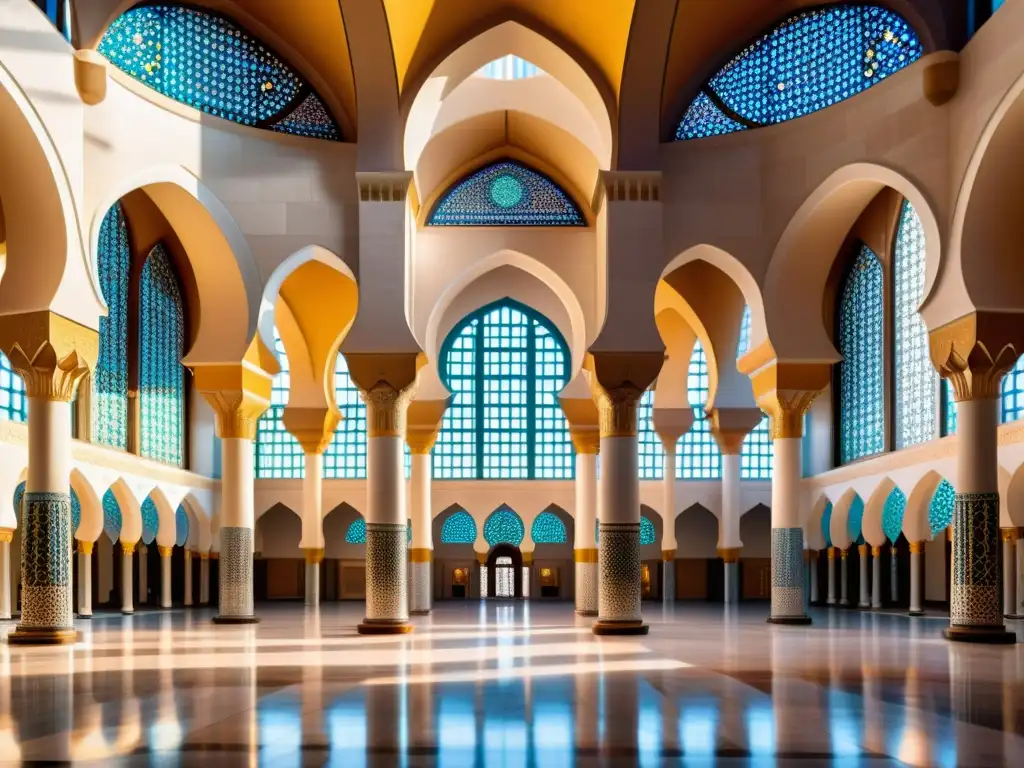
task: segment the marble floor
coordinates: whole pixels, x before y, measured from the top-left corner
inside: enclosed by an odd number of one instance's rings
[[[354,630],[363,612],[360,604],[325,604],[317,613],[296,604],[260,605],[261,625],[215,627],[205,609],[114,615],[81,622],[82,642],[71,648],[27,648],[0,643],[0,765],[73,760],[78,764],[116,765],[427,766],[811,765],[1024,766],[1024,643],[1006,647],[956,644],[941,639],[946,620],[833,610],[816,611],[811,628],[766,625],[766,604],[731,609],[710,605],[649,606],[650,635],[636,638],[595,638],[567,603],[442,603],[406,637],[359,637]],[[0,635],[15,626],[0,622]]]

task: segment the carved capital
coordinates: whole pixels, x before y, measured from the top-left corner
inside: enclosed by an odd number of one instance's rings
[[[306,454],[321,454],[330,443],[336,428],[342,417],[336,406],[307,408],[288,406],[283,411],[282,420],[286,429],[296,438]]]
[[[9,543],[13,541],[14,531],[13,529],[5,528],[0,528],[0,543]]]
[[[910,542],[909,546],[909,550],[911,554],[920,554],[924,552],[925,542],[923,541],[918,541],[916,542]]]
[[[418,455],[426,455],[430,453],[439,434],[444,413],[452,402],[453,395],[439,400],[416,400],[409,404],[407,411],[406,440],[412,453]]]
[[[815,398],[830,383],[830,363],[790,363],[773,360],[752,374],[751,378],[756,401],[760,408],[771,417],[773,439],[803,437],[803,416]]]
[[[84,555],[91,555],[93,551],[94,546],[94,542],[89,541],[77,540],[77,546],[78,552]]]
[[[214,410],[218,437],[229,438],[255,439],[257,421],[270,404],[272,379],[270,374],[257,366],[246,363],[225,365],[199,366],[194,367],[196,387]]]
[[[1001,528],[1001,539],[1005,542],[1015,542],[1019,537],[1018,530],[1015,526],[1010,528]]]
[[[559,401],[569,426],[570,435],[577,453],[589,455],[594,455],[598,453],[600,444],[599,413],[593,398],[573,398],[560,396]]]
[[[845,561],[848,557],[848,553],[849,555],[848,549],[841,549],[840,552],[840,558]]]
[[[325,550],[322,548],[308,548],[304,550],[305,554],[305,562],[308,564],[321,564],[325,555]]]
[[[827,547],[827,559],[832,562],[835,558],[836,547]]]
[[[411,352],[407,353],[345,353],[353,383],[359,388],[362,399],[367,407],[367,437],[404,437],[408,406],[415,394],[416,383],[419,370],[426,361],[423,353]]]
[[[739,562],[741,556],[742,548],[738,547],[734,547],[732,548],[718,548],[717,551],[718,556],[722,559],[724,563],[735,563]]]
[[[881,555],[881,546],[871,546],[871,552],[872,556],[876,558]]]
[[[0,316],[0,347],[8,357],[12,367],[22,377],[28,397],[67,402],[73,400],[79,383],[95,366],[98,356],[98,332],[46,310],[12,315]]]
[[[656,352],[596,352],[588,355],[588,365],[591,371],[591,385],[597,406],[600,437],[635,437],[637,433],[637,406],[643,394],[651,385],[659,373],[664,360],[664,351]]]
[[[756,408],[714,408],[709,415],[709,423],[711,432],[723,455],[738,455],[741,451],[743,442],[747,435],[759,424],[763,417],[762,412]]]
[[[929,343],[932,362],[942,377],[950,381],[956,402],[979,399],[993,399],[999,397],[1002,378],[1014,365],[1024,345],[1024,315],[992,312],[974,312],[929,332]]]

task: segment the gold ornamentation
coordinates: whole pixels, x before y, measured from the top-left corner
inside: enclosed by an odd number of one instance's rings
[[[219,560],[219,553],[217,552],[210,552],[209,555],[209,559],[212,560]]]
[[[14,531],[13,529],[5,528],[0,528],[0,543],[9,543],[13,541]]]
[[[863,556],[867,555],[869,549],[868,545],[864,544],[857,546],[859,555]]]
[[[637,406],[644,391],[628,383],[622,386],[609,390],[601,389],[598,396],[599,422],[600,438],[627,437],[636,437],[638,432],[637,415]]]
[[[676,549],[670,549],[668,550],[662,550],[662,558],[663,562],[667,562],[674,561],[676,556]]]
[[[221,391],[201,391],[204,397],[214,410],[216,419],[217,436],[222,439],[232,438],[254,440],[256,435],[258,419],[270,405],[269,397],[265,399],[253,393],[242,390],[225,390]]]
[[[173,546],[166,546],[158,545],[158,550],[160,558],[168,558],[172,557],[173,553]]]
[[[880,556],[881,552],[881,546],[871,546],[871,552],[872,556],[876,558]]]
[[[890,552],[892,557],[896,557],[898,553],[898,549],[896,545],[891,545],[890,548]]]
[[[199,554],[200,560],[209,560],[210,558],[210,553],[208,552],[202,552],[200,553]]]
[[[1018,529],[1014,527],[1009,528],[1001,528],[1001,539],[1005,542],[1015,542],[1019,538],[1018,533]]]
[[[305,454],[310,455],[322,454],[331,441],[342,416],[336,405],[322,407],[304,408],[288,406],[283,410],[282,421],[286,429],[292,434],[302,447]]]
[[[595,455],[599,452],[600,442],[599,417],[598,410],[593,398],[573,398],[560,396],[559,401],[569,427],[570,435],[577,454]]]
[[[1024,344],[1024,334],[1020,314],[989,312],[972,312],[929,333],[930,358],[941,376],[950,381],[956,402],[978,399],[993,399],[1000,396],[1002,378],[1014,365]]]
[[[134,554],[136,548],[136,544],[132,543],[121,542],[122,555],[130,556]]]
[[[722,559],[724,563],[730,564],[739,562],[741,555],[742,548],[738,547],[732,547],[730,548],[718,548],[717,551],[718,557]]]
[[[574,549],[574,561],[578,563],[597,563],[599,558],[599,550],[596,548],[586,548],[582,549]]]
[[[909,546],[909,550],[911,554],[920,554],[924,552],[925,541],[919,541],[917,542],[910,542]]]
[[[433,561],[433,553],[431,548],[409,548],[409,556],[410,562],[417,563],[429,563]]]
[[[414,397],[418,372],[427,359],[421,352],[401,353],[345,353],[351,377],[367,407],[367,437],[404,437],[408,406]]]
[[[660,372],[664,359],[664,351],[652,352],[596,352],[588,354],[587,363],[591,371],[591,387],[597,404],[600,437],[635,437],[637,433],[637,407],[640,399]]]
[[[305,554],[305,561],[307,565],[320,564],[324,560],[325,552],[324,548],[307,548],[304,550]]]
[[[803,416],[821,390],[829,384],[831,363],[783,363],[773,360],[751,376],[756,401],[760,408],[771,417],[773,439],[803,437]]]
[[[842,560],[846,560],[848,556],[848,550],[846,549],[841,549],[840,552],[840,556]]]
[[[77,540],[77,546],[78,552],[84,555],[91,555],[93,551],[94,546],[94,542],[81,540]]]
[[[27,396],[54,401],[69,402],[73,399],[79,382],[95,366],[99,351],[98,332],[50,311],[42,310],[12,315],[0,316],[0,347],[7,355],[13,369],[23,377]]]
[[[522,560],[523,566],[529,566],[533,564],[533,552],[522,552]]]
[[[600,447],[600,432],[595,429],[579,427],[575,428],[570,426],[570,436],[577,454],[592,455],[598,455]]]
[[[401,390],[384,381],[378,381],[371,389],[359,391],[367,409],[367,434],[368,438],[381,437],[400,437],[404,435],[407,407],[414,394],[414,386]]]
[[[487,561],[487,553],[476,553],[476,557],[479,564],[486,565]]]
[[[827,559],[832,562],[835,558],[836,547],[827,547]]]

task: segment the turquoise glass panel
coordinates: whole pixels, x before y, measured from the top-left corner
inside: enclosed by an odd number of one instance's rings
[[[531,527],[531,538],[535,544],[549,543],[554,544],[567,543],[567,533],[564,523],[556,514],[546,511],[536,517]]]
[[[483,534],[488,544],[492,547],[501,543],[508,543],[518,547],[521,543],[525,534],[525,528],[522,520],[517,513],[507,507],[501,507],[489,516],[484,525]]]
[[[710,376],[706,354],[699,340],[694,346],[688,372],[688,392],[689,402],[694,411],[694,421],[692,427],[681,439],[677,446],[676,467],[676,477],[682,479],[718,479],[721,475],[721,460],[719,448],[711,432],[709,420],[704,409],[709,393]]]
[[[24,384],[22,378],[13,369],[8,358],[4,353],[0,351],[0,419],[24,423],[27,419],[27,403]]]
[[[112,543],[116,543],[119,539],[122,526],[122,516],[120,508],[115,496],[109,488],[104,495],[102,502],[104,523],[103,528],[104,532]]]
[[[176,533],[175,538],[175,546],[184,547],[188,541],[189,533],[189,523],[188,516],[183,506],[179,506],[176,511],[175,516]]]
[[[148,546],[153,543],[157,535],[159,527],[159,517],[157,508],[155,503],[152,499],[147,497],[141,506],[142,530],[142,543]]]
[[[335,375],[335,390],[336,402],[342,417],[324,454],[323,465],[325,479],[364,479],[366,475],[367,411],[358,389],[352,380],[345,357],[340,352],[336,360]]]
[[[473,544],[477,536],[477,530],[475,522],[468,512],[461,510],[449,516],[442,525],[441,544]]]
[[[952,485],[946,480],[942,480],[938,485],[929,506],[929,526],[933,536],[947,528],[952,524],[955,501],[955,491]]]
[[[832,503],[829,500],[826,504],[822,514],[821,525],[821,533],[826,547],[831,547],[832,545],[830,526],[833,507]]]
[[[894,487],[887,498],[882,512],[882,529],[890,543],[895,543],[901,534],[906,504],[906,496],[899,488]]]
[[[648,517],[641,515],[640,522],[640,546],[652,545],[656,543],[656,530],[653,523]]]
[[[131,255],[127,225],[121,205],[116,203],[106,214],[100,228],[96,263],[100,286],[108,311],[107,316],[99,318],[99,356],[91,380],[91,437],[93,442],[121,449],[127,449],[128,420],[128,298]]]
[[[366,544],[366,525],[364,519],[359,518],[351,523],[346,533],[345,539],[346,543],[353,544]]]
[[[304,474],[304,453],[300,444],[284,426],[283,415],[288,399],[290,384],[290,367],[287,354],[276,327],[274,331],[274,343],[280,371],[272,380],[271,405],[261,416],[257,423],[257,434],[254,446],[255,477],[266,479],[293,479],[302,478]],[[325,456],[324,464],[326,477],[329,464]]]

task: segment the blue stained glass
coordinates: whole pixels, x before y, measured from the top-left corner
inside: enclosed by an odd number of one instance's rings
[[[464,510],[460,510],[449,516],[443,524],[441,532],[441,544],[473,544],[478,536],[475,522],[470,514]]]
[[[648,389],[640,399],[637,410],[638,428],[638,466],[640,479],[649,480],[662,479],[664,475],[665,450],[661,439],[655,430],[653,421],[654,399],[654,389]]]
[[[938,485],[929,506],[929,512],[928,516],[930,530],[933,536],[947,528],[952,524],[955,499],[955,491],[952,485],[946,480],[942,480]]]
[[[254,446],[255,478],[294,479],[302,478],[304,474],[304,453],[299,443],[283,424],[283,412],[288,400],[290,384],[290,367],[286,351],[275,326],[273,331],[276,355],[281,369],[272,382],[271,405],[261,416],[257,423],[257,434]],[[324,477],[330,477],[328,470],[332,465],[325,455],[324,466]]]
[[[568,380],[569,350],[559,331],[544,317],[512,299],[504,299],[473,312],[451,331],[442,347],[439,365],[444,383],[454,395],[452,403],[443,416],[441,431],[433,451],[433,477],[451,479],[568,479],[574,476],[573,450],[567,424],[557,396]]]
[[[142,532],[141,542],[147,546],[153,543],[157,535],[159,527],[159,514],[155,503],[152,499],[147,497],[141,506]]]
[[[0,418],[22,423],[27,420],[27,404],[24,384],[22,378],[14,371],[8,358],[4,353],[0,351]]]
[[[954,389],[948,380],[943,380],[942,384],[944,403],[944,412],[943,435],[954,435],[957,431],[957,414]]]
[[[855,495],[853,500],[850,505],[847,518],[847,532],[854,543],[863,543],[862,531],[862,527],[864,511],[864,503],[859,495]]]
[[[179,505],[176,511],[175,518],[176,529],[175,546],[183,547],[187,544],[189,535],[189,521],[188,516],[183,506]]]
[[[490,79],[507,80],[516,80],[529,78],[544,74],[537,66],[517,56],[510,54],[490,62],[477,71],[476,75]]]
[[[567,543],[567,532],[564,524],[558,516],[551,512],[545,511],[536,517],[531,528],[531,537],[535,544],[549,543],[554,544]]]
[[[906,504],[906,496],[898,487],[894,487],[887,498],[882,512],[882,528],[890,543],[895,543],[901,534]]]
[[[345,539],[346,543],[353,544],[366,544],[366,526],[364,518],[358,518],[351,523],[346,533]]]
[[[752,324],[751,311],[749,305],[746,305],[742,314],[739,338],[737,349],[737,359],[741,358],[750,351]]]
[[[898,449],[928,441],[935,436],[938,376],[931,362],[927,330],[918,312],[918,308],[924,297],[926,265],[925,260],[925,238],[922,224],[912,205],[907,200],[903,204],[895,242],[893,271],[894,291],[894,322],[895,440]]]
[[[640,523],[640,546],[652,545],[656,543],[656,531],[652,521],[647,517],[641,514]]]
[[[367,411],[358,389],[351,378],[345,357],[340,352],[336,360],[335,377],[335,388],[336,402],[342,416],[330,443],[324,453],[324,477],[330,479],[364,479],[366,475]]]
[[[773,449],[770,425],[770,418],[766,414],[758,424],[744,439],[741,451],[741,478],[755,480],[771,480],[773,470]]]
[[[682,438],[677,450],[677,478],[686,479],[718,479],[721,474],[721,462],[720,451],[711,431],[709,421],[704,409],[709,393],[710,376],[706,355],[699,340],[694,347],[688,371],[688,391],[689,403],[693,407],[695,419],[691,428]]]
[[[456,183],[442,195],[428,218],[428,224],[435,226],[586,226],[586,221],[579,208],[568,194],[547,177],[515,161],[498,161],[475,171]]]
[[[76,533],[81,522],[81,505],[80,500],[73,487],[69,487],[71,506],[71,516],[72,534]],[[26,482],[22,482],[16,487],[13,498],[13,506],[19,525],[22,525],[22,513],[21,508],[26,486]]]
[[[108,489],[104,495],[102,502],[103,508],[104,525],[103,529],[111,542],[116,543],[119,539],[122,526],[122,516],[120,508],[115,496],[112,491]]]
[[[1001,420],[1003,424],[1020,419],[1024,412],[1024,355],[1016,361],[1014,368],[1005,375],[1001,387]]]
[[[132,77],[168,97],[209,114],[239,123],[309,137],[340,140],[337,126],[319,98],[295,72],[264,45],[228,19],[200,9],[177,5],[142,5],[127,11],[113,21],[97,48],[110,62]]]
[[[157,245],[150,253],[142,269],[140,283],[139,332],[140,339],[139,362],[140,456],[183,467],[185,416],[184,370],[181,361],[184,355],[185,334],[183,305],[178,281],[164,245]]]
[[[104,300],[108,308],[108,314],[99,321],[99,356],[91,381],[91,395],[92,441],[121,449],[127,449],[128,421],[128,296],[131,255],[127,225],[121,204],[116,204],[107,212],[101,225],[96,257],[97,271]]]
[[[922,55],[922,45],[908,23],[893,12],[876,6],[836,4],[795,14],[750,44],[712,77],[686,112],[677,130],[677,139],[695,138],[738,130],[737,125],[753,127],[779,123],[806,115],[850,98],[914,62]]]
[[[521,543],[525,534],[524,524],[518,514],[505,505],[491,514],[485,522],[483,532],[488,545],[492,547],[501,543],[508,543],[518,547]]]
[[[821,525],[821,530],[824,542],[826,547],[831,547],[832,545],[830,526],[833,507],[832,503],[828,501],[825,506],[822,514]]]
[[[845,279],[838,309],[838,347],[843,359],[839,366],[840,461],[844,463],[882,452],[884,448],[884,303],[882,266],[870,249],[862,245]]]

